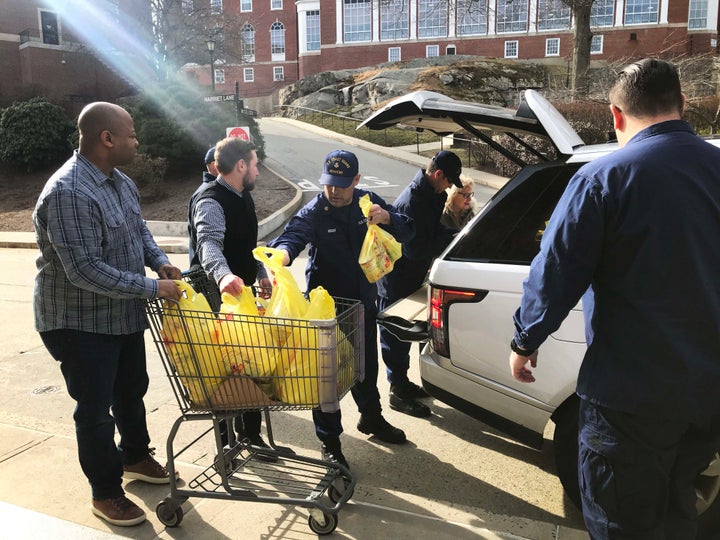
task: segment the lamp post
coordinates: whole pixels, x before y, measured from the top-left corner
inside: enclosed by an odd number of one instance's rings
[[[210,55],[211,82],[213,95],[215,92],[215,86],[214,63],[214,54],[216,42],[211,39],[207,39],[206,44],[207,48]]]

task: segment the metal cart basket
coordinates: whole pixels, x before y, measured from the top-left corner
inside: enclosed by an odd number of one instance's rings
[[[173,424],[167,440],[168,468],[171,480],[169,494],[156,508],[158,519],[169,528],[179,525],[183,517],[182,503],[190,497],[198,497],[295,505],[309,509],[309,526],[317,535],[331,534],[338,525],[337,513],[353,494],[355,480],[349,470],[340,464],[298,455],[291,449],[274,444],[270,415],[271,410],[298,410],[319,407],[326,412],[338,411],[340,400],[356,381],[364,377],[364,316],[362,302],[334,297],[337,318],[326,320],[303,320],[219,313],[220,296],[216,286],[201,269],[184,273],[184,280],[210,301],[211,310],[180,310],[175,302],[160,300],[147,301],[146,307],[151,333],[182,414]],[[206,436],[213,437],[217,454],[213,463],[181,487],[178,483],[175,461],[184,452]],[[270,449],[253,446],[249,439],[235,440],[231,420],[239,413],[256,409],[264,413]],[[187,445],[176,451],[173,444],[181,426],[190,421],[206,421],[210,426]],[[223,445],[221,430],[223,422],[227,423],[228,445]]]

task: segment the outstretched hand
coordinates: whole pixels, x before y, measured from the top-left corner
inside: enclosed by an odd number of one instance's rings
[[[530,356],[523,356],[518,354],[513,351],[510,355],[509,362],[513,378],[521,382],[530,383],[535,382],[535,378],[530,370],[526,366],[529,361],[531,367],[535,368],[537,365],[537,361],[538,351],[533,352]]]

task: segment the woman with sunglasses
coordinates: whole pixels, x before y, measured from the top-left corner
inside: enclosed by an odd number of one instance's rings
[[[474,216],[477,211],[477,203],[475,199],[473,190],[474,186],[473,180],[465,175],[460,176],[463,187],[459,189],[456,185],[452,185],[448,190],[448,195],[444,210],[441,219],[441,223],[450,228],[462,229]]]

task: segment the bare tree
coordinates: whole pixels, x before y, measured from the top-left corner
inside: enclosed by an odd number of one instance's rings
[[[594,0],[561,0],[564,4],[571,8],[573,23],[573,52],[571,64],[571,71],[570,75],[571,87],[574,97],[582,97],[586,96],[589,90],[589,80],[588,71],[590,64],[590,52],[593,33],[590,25],[592,9]]]
[[[153,33],[155,50],[157,55],[160,75],[176,70],[180,66],[189,62],[204,64],[209,62],[210,58],[206,43],[209,39],[215,42],[214,58],[225,63],[236,63],[243,62],[243,29],[247,21],[213,10],[207,2],[194,2],[190,0],[150,0],[153,17]]]

